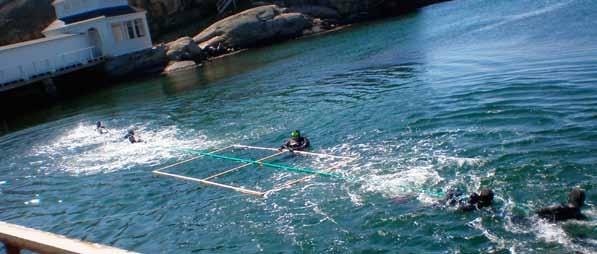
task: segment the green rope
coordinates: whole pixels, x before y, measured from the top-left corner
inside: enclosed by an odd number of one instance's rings
[[[297,168],[284,165],[268,163],[266,162],[261,162],[253,160],[233,157],[226,156],[205,152],[188,149],[183,149],[185,152],[197,155],[207,156],[222,159],[229,160],[243,163],[252,164],[269,167],[271,168],[285,170],[293,172],[303,173],[336,178],[344,179],[344,177],[340,175],[331,173],[327,173],[305,168]]]

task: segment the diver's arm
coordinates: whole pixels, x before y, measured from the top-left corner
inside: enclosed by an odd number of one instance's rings
[[[310,142],[308,138],[304,138],[304,140],[302,148],[304,149],[309,147],[310,146]]]
[[[288,140],[277,150],[282,151],[284,149],[289,149],[290,151],[290,140]]]

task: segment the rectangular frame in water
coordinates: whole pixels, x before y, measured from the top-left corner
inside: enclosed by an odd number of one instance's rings
[[[294,180],[288,181],[279,186],[264,192],[215,182],[213,179],[238,171],[255,164],[264,163],[265,161],[289,152],[288,150],[280,151],[278,149],[272,148],[239,145],[234,145],[219,149],[209,153],[213,155],[234,148],[261,150],[275,152],[275,153],[238,166],[220,172],[205,178],[197,178],[164,172],[164,170],[204,157],[204,155],[199,155],[192,158],[175,163],[161,168],[152,172],[157,175],[172,177],[179,180],[184,180],[203,184],[233,190],[241,193],[263,197],[281,190],[289,188],[296,184],[313,178],[316,175],[310,175]],[[340,159],[341,161],[334,166],[321,171],[321,173],[329,173],[354,161],[356,158],[332,155],[300,151],[293,151],[293,153],[304,155]]]

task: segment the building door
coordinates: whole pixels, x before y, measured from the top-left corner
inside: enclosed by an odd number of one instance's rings
[[[102,49],[102,44],[99,32],[96,28],[92,28],[88,30],[88,35],[91,46],[95,48],[92,49],[94,59],[95,58],[99,58],[97,57],[103,56]]]

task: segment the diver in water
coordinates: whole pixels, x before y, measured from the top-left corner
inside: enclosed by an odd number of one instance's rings
[[[462,211],[471,211],[481,209],[485,207],[490,207],[493,201],[494,195],[493,191],[490,189],[483,189],[479,194],[475,193],[470,194],[468,198],[464,197],[462,191],[456,190],[449,190],[445,196],[440,203],[446,206],[457,207],[457,210]]]
[[[124,137],[124,138],[129,140],[130,143],[138,143],[143,142],[136,134],[134,129],[129,129],[127,134]]]
[[[108,129],[103,125],[101,121],[97,121],[96,126],[96,131],[100,134],[104,134],[108,133]]]
[[[291,133],[291,138],[287,140],[288,141],[277,150],[282,151],[283,149],[287,149],[290,151],[300,151],[304,150],[310,146],[310,142],[309,141],[306,137],[302,137],[299,131],[297,130],[296,130]]]
[[[567,220],[572,219],[582,220],[587,218],[581,212],[581,208],[584,204],[585,198],[585,192],[578,188],[574,188],[568,195],[568,203],[566,204],[555,205],[553,206],[544,207],[536,211],[539,217],[555,222],[559,221],[563,221]]]

